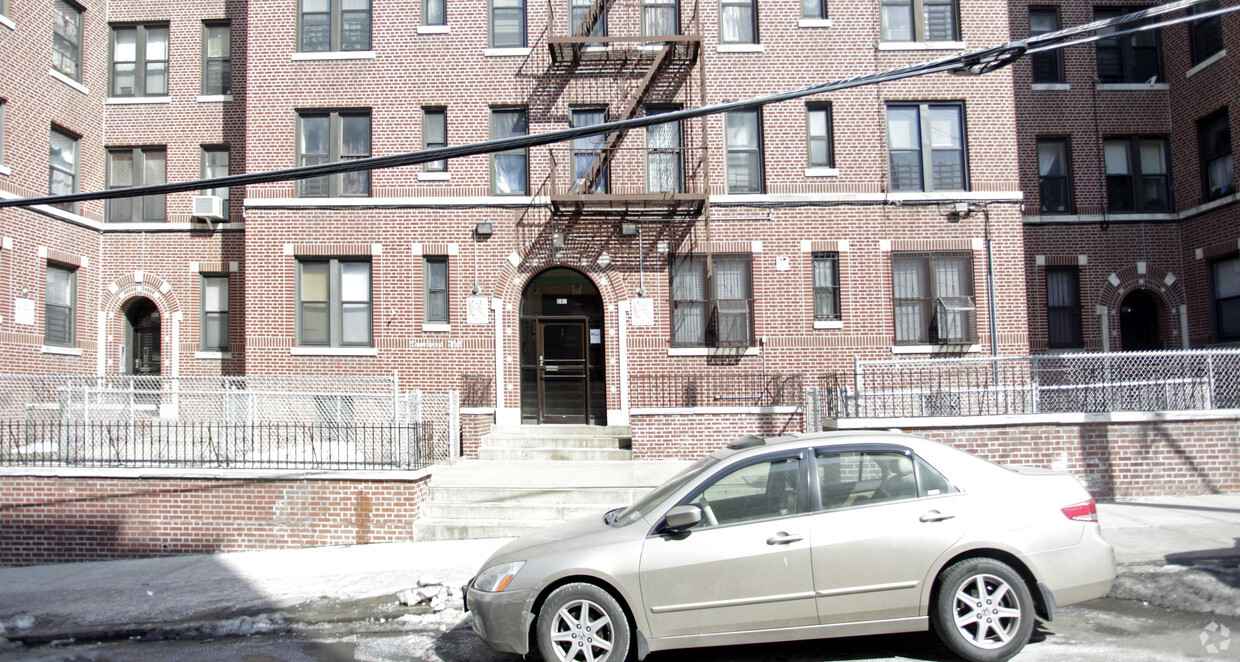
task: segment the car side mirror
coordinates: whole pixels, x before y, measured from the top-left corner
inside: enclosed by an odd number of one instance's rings
[[[673,532],[681,532],[689,529],[700,523],[702,519],[702,512],[699,507],[691,505],[682,505],[672,508],[665,516],[665,530]]]

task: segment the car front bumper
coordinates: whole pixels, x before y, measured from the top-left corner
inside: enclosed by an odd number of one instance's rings
[[[529,590],[508,590],[496,593],[479,591],[471,586],[466,593],[466,607],[473,615],[473,630],[488,646],[497,651],[524,655],[530,651],[529,633],[532,616],[527,609],[527,604],[534,591]]]

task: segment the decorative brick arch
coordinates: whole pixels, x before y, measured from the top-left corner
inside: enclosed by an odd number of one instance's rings
[[[179,371],[179,362],[177,358],[179,347],[179,333],[182,307],[170,283],[156,275],[140,271],[136,271],[117,278],[105,287],[101,309],[102,317],[100,328],[99,346],[104,349],[101,353],[101,373],[124,371],[124,366],[117,364],[106,368],[106,360],[114,358],[113,348],[124,343],[124,311],[131,303],[140,298],[150,299],[159,310],[161,318],[169,320],[171,324],[161,325],[161,345],[169,349],[167,353],[169,360],[165,363],[172,369],[163,373],[175,377]]]
[[[615,270],[600,267],[593,261],[587,266],[581,265],[579,261],[559,259],[546,259],[535,268],[519,270],[509,262],[499,278],[496,288],[496,296],[504,301],[505,305],[512,305],[514,310],[519,310],[521,298],[526,287],[531,280],[549,269],[562,267],[572,269],[586,275],[598,289],[603,302],[605,314],[609,318],[613,307],[622,299],[636,294],[627,292],[628,286]]]
[[[1104,333],[1115,337],[1119,332],[1119,318],[1121,304],[1128,295],[1138,290],[1144,290],[1154,297],[1161,307],[1160,330],[1162,337],[1168,339],[1167,347],[1183,345],[1188,341],[1183,335],[1186,331],[1185,317],[1186,311],[1186,296],[1179,278],[1171,272],[1139,262],[1112,273],[1095,294],[1093,313],[1104,317]],[[1104,346],[1109,346],[1110,338],[1104,338]]]

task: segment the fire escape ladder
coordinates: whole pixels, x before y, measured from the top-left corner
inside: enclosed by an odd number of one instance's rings
[[[577,28],[575,32],[575,36],[580,37],[589,37],[595,28],[614,2],[614,0],[594,0],[591,6],[584,16],[582,22]]]

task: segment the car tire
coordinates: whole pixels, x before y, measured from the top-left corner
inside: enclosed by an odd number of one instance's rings
[[[1028,642],[1034,628],[1035,612],[1032,596],[1023,578],[1007,564],[991,558],[976,558],[957,562],[942,572],[931,616],[932,625],[939,637],[953,652],[972,662],[999,662],[1015,656]]]
[[[586,583],[572,583],[561,587],[552,592],[543,604],[537,616],[536,629],[538,647],[545,662],[623,662],[629,658],[631,637],[631,629],[624,611],[613,596],[598,586]]]

